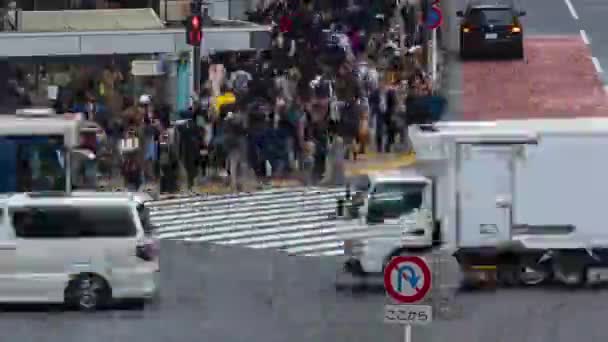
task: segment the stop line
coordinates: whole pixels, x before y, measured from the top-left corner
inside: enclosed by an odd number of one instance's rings
[[[369,235],[367,227],[355,225],[351,227],[336,226],[331,217],[335,214],[337,198],[344,196],[344,188],[327,188],[293,187],[238,194],[199,196],[160,200],[150,203],[151,221],[159,238],[207,242],[229,245],[237,245],[255,248],[269,248],[278,249],[294,255],[341,255],[343,251],[343,237],[364,237]]]

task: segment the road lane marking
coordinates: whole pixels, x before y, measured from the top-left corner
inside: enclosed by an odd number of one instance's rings
[[[603,70],[597,57],[592,57],[592,62],[595,68],[597,73],[603,73]]]
[[[570,12],[572,17],[576,20],[580,19],[579,18],[577,13],[571,1],[572,0],[564,0],[564,1]]]
[[[580,30],[580,34],[583,41],[586,45],[588,45],[590,44],[590,40],[588,36],[585,31],[586,30]]]

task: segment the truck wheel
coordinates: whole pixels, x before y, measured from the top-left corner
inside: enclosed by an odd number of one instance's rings
[[[499,284],[503,286],[510,287],[518,285],[520,282],[520,270],[518,265],[514,264],[505,264],[497,266],[497,275]]]
[[[394,251],[390,254],[388,255],[384,261],[382,268],[382,273],[384,273],[384,270],[386,266],[392,259],[393,258],[399,256],[423,256],[429,252],[432,251],[432,248],[428,248],[424,247],[426,248],[401,248]]]
[[[533,286],[541,284],[546,282],[552,278],[550,271],[545,269],[537,269],[529,267],[525,267],[521,270],[520,279],[521,283],[526,286]]]
[[[567,286],[572,289],[577,289],[582,288],[586,285],[587,281],[587,269],[588,268],[584,267],[579,271],[570,273],[571,274],[567,275],[568,281]]]

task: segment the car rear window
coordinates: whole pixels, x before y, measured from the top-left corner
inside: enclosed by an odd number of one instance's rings
[[[508,25],[512,24],[514,20],[513,16],[513,12],[509,9],[503,8],[499,8],[495,9],[472,9],[469,14],[468,19],[469,23],[474,26],[495,25]]]

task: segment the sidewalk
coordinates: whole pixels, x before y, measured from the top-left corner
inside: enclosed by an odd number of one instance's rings
[[[410,166],[415,162],[415,155],[402,153],[398,154],[379,154],[371,152],[370,153],[359,156],[357,161],[348,161],[346,165],[345,176],[350,177],[363,174],[397,169]],[[259,183],[255,184],[250,182],[243,185],[241,191],[248,192],[270,188],[277,188],[299,186],[304,184],[297,179],[276,179],[265,183]],[[210,182],[204,185],[195,187],[194,192],[200,194],[229,194],[237,191],[229,186],[226,181],[216,181]],[[169,194],[162,197],[170,196]]]
[[[397,153],[385,154],[369,153],[361,156],[360,155],[358,161],[348,161],[346,167],[345,173],[347,177],[364,174],[372,172],[377,172],[391,170],[411,166],[415,161],[415,153]]]

